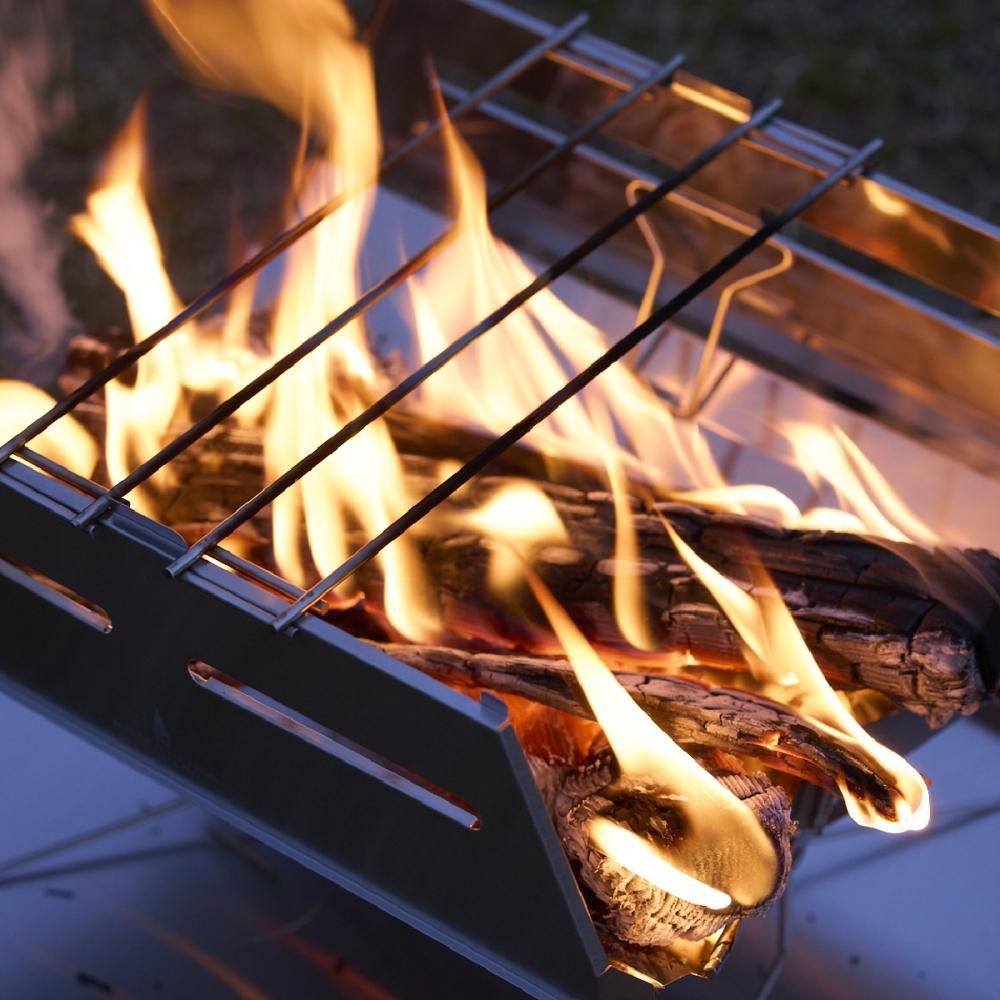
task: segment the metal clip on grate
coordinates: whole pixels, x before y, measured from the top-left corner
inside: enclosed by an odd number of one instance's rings
[[[776,215],[652,314],[648,319],[618,341],[606,352],[474,457],[361,548],[338,568],[308,590],[274,621],[274,627],[280,631],[291,625],[327,594],[468,482],[494,460],[636,346],[801,213],[837,183],[866,164],[882,146],[882,141],[877,139],[870,142],[826,176],[792,204]]]

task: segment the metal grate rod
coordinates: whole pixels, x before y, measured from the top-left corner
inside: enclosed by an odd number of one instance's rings
[[[74,518],[73,524],[80,527],[90,524],[115,501],[121,499],[228,417],[309,354],[316,350],[337,332],[362,315],[422,267],[461,233],[458,225],[452,225],[442,234],[373,285],[347,309],[219,405],[110,488]],[[675,55],[549,150],[488,200],[487,211],[494,212],[556,162],[598,131],[617,114],[637,100],[651,88],[665,81],[683,61],[683,56]]]
[[[261,250],[192,302],[165,325],[113,360],[110,364],[60,400],[0,448],[0,465],[26,444],[109,382],[123,373],[165,339],[199,316],[339,208],[356,193],[356,189],[343,191],[290,228],[277,236]],[[515,78],[580,32],[588,24],[589,14],[580,14],[544,38],[450,109],[448,117],[454,123],[510,84]],[[378,172],[379,177],[402,162],[440,133],[444,123],[436,118],[427,128],[383,159]]]
[[[579,244],[575,248],[544,270],[531,282],[505,303],[428,361],[312,451],[201,538],[167,568],[168,575],[179,576],[198,559],[275,499],[292,485],[412,392],[449,361],[488,331],[494,328],[532,297],[569,270],[741,138],[762,125],[778,111],[782,102],[775,100],[760,109],[745,122],[733,129]]]
[[[699,295],[848,175],[864,166],[882,146],[882,141],[877,139],[870,142],[826,176],[794,202],[766,222],[750,236],[699,276],[601,356],[571,379],[560,389],[488,445],[474,457],[353,554],[347,561],[308,590],[273,621],[273,627],[280,632],[291,625],[328,593],[472,479],[496,458],[520,440],[564,403],[577,394]]]

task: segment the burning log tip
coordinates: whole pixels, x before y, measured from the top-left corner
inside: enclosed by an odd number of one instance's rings
[[[761,912],[784,891],[791,865],[790,841],[795,829],[787,796],[762,774],[716,773],[715,779],[749,807],[774,846],[777,862],[773,884],[765,897],[751,906],[734,903],[717,910],[701,903],[684,900],[628,870],[596,847],[590,833],[591,822],[598,817],[613,817],[659,850],[667,850],[684,837],[684,820],[676,804],[620,776],[610,752],[604,750],[581,767],[554,765],[529,756],[529,761],[560,838],[584,892],[596,923],[613,940],[635,949],[659,949],[681,940],[700,941],[713,935],[739,917]]]
[[[884,818],[894,814],[894,793],[886,777],[867,758],[828,738],[788,708],[752,692],[729,688],[711,688],[684,676],[644,674],[617,669],[615,677],[660,727],[682,746],[744,757],[749,755],[765,765],[836,793],[840,781]],[[516,695],[576,716],[593,718],[568,662],[553,657],[465,652],[449,648],[399,644],[379,644],[390,655],[446,682],[465,687],[478,687]]]

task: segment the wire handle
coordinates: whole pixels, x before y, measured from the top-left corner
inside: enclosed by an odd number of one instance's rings
[[[467,483],[499,456],[633,349],[677,313],[847,176],[864,167],[883,145],[881,139],[874,139],[844,161],[789,206],[773,217],[671,299],[543,402],[492,442],[355,553],[339,567],[308,590],[272,621],[273,628],[280,631],[289,627],[330,591],[350,576]]]

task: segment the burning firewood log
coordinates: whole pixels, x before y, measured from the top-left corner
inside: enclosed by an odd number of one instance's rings
[[[829,680],[835,687],[874,689],[938,727],[958,714],[972,714],[989,691],[986,679],[996,667],[984,661],[980,630],[994,602],[989,590],[965,576],[950,554],[907,545],[887,549],[875,541],[857,535],[786,530],[753,518],[716,513],[670,503],[657,505],[687,541],[723,573],[749,586],[746,556],[749,551],[770,574]],[[615,559],[615,519],[612,499],[606,492],[543,486],[567,529],[568,543],[543,547],[534,554],[540,575],[593,640],[608,648],[625,645],[612,617],[613,575],[622,571],[640,574],[651,632],[659,648],[689,651],[696,659],[719,665],[741,665],[742,653],[739,637],[710,595],[679,558],[657,517],[636,507],[634,518],[641,558],[631,567]],[[435,580],[458,619],[468,612],[482,586],[491,551],[488,541],[468,531],[427,541],[425,555]],[[982,550],[959,554],[994,587],[1000,589],[1000,559]],[[479,498],[501,485],[495,477],[479,484]],[[946,589],[957,605],[951,607],[937,594]],[[499,631],[518,634],[514,622],[505,622]]]
[[[683,834],[683,822],[670,798],[620,779],[610,753],[597,753],[584,767],[551,764],[529,755],[529,762],[561,841],[586,896],[594,921],[615,940],[642,948],[659,948],[678,939],[703,940],[736,918],[761,912],[785,890],[791,865],[790,833],[794,830],[786,795],[762,774],[716,773],[715,779],[749,807],[776,849],[778,868],[772,889],[761,901],[747,906],[734,902],[722,909],[712,909],[699,903],[683,900],[639,877],[598,851],[588,833],[588,824],[596,817],[616,817],[639,835],[666,849]]]
[[[511,719],[544,802],[609,952],[650,971],[671,961],[670,952],[661,951],[679,939],[699,942],[740,917],[761,912],[785,890],[791,862],[791,842],[795,832],[787,790],[747,759],[723,751],[709,740],[694,746],[700,762],[726,792],[748,808],[748,819],[769,846],[764,863],[752,871],[757,854],[738,838],[724,837],[725,849],[706,852],[707,864],[701,873],[711,895],[713,883],[742,885],[742,895],[720,900],[683,898],[629,869],[596,842],[590,825],[596,820],[617,824],[668,856],[697,839],[697,819],[687,809],[702,793],[693,787],[680,797],[623,769],[599,726],[591,721],[586,699],[566,662],[523,659],[541,673],[548,667],[565,676],[566,697],[545,697],[545,685],[516,684],[505,678],[496,686],[490,664],[502,658],[463,655],[453,650],[389,645],[382,649],[475,696],[485,689],[499,694],[508,705]],[[570,713],[553,706],[565,703]]]
[[[865,537],[831,532],[782,529],[760,519],[708,511],[680,504],[657,504],[681,534],[721,571],[749,585],[744,556],[749,549],[774,581],[831,684],[841,689],[868,688],[940,727],[957,714],[971,714],[992,690],[997,667],[983,651],[984,623],[994,611],[1000,583],[1000,559],[984,551],[951,552],[895,543],[890,547]],[[563,471],[579,487],[551,483],[546,459],[525,448],[511,449],[492,470],[501,475],[483,476],[460,502],[467,507],[480,502],[513,476],[526,476],[547,492],[567,530],[567,542],[541,548],[533,554],[540,575],[590,638],[604,648],[625,647],[611,612],[614,574],[621,571],[641,576],[650,632],[659,648],[685,651],[714,666],[742,666],[740,639],[710,596],[677,555],[658,518],[634,501],[634,520],[640,557],[632,566],[615,559],[615,519],[611,497],[600,488],[601,476],[579,466]],[[205,437],[173,463],[176,487],[165,497],[163,519],[194,538],[255,493],[264,482],[260,435],[253,429],[222,426]],[[487,610],[499,634],[516,637],[524,633],[521,612],[499,622],[497,604],[480,605],[491,547],[485,538],[467,526],[426,535],[420,543],[454,632],[480,625]],[[483,437],[468,429],[436,426],[424,417],[403,416],[389,422],[414,490],[436,478],[438,458],[464,459],[482,447]],[[67,389],[107,362],[114,352],[105,336],[75,338],[62,382]],[[80,412],[96,434],[102,433],[103,410],[99,399]],[[267,538],[269,526],[264,518],[257,523],[259,538]]]
[[[815,655],[835,688],[870,688],[939,727],[958,714],[972,714],[990,690],[985,679],[993,669],[980,649],[980,623],[986,619],[992,599],[947,553],[906,546],[888,548],[862,536],[780,529],[762,520],[712,512],[677,504],[659,504],[681,533],[723,572],[748,584],[743,558],[749,549],[773,577]],[[615,559],[615,515],[608,493],[536,481],[553,503],[568,532],[567,542],[540,548],[535,554],[538,572],[592,640],[609,649],[626,645],[611,614],[614,573],[631,572],[641,575],[649,625],[659,648],[690,651],[695,658],[717,665],[739,668],[743,662],[739,638],[712,598],[676,554],[658,518],[636,506],[634,520],[641,557],[633,567]],[[487,538],[466,527],[430,534],[420,541],[423,553],[454,630],[475,632],[485,618],[492,620],[496,635],[523,635],[520,613],[499,621],[496,602],[482,602],[491,548]],[[254,492],[263,475],[252,434],[231,431],[206,441],[199,453],[210,451],[219,458],[203,465],[192,455],[172,516],[198,533],[197,523],[219,519]],[[959,554],[987,580],[1000,589],[1000,559],[980,550]],[[430,484],[435,464],[418,454],[404,455],[411,485]],[[475,506],[512,479],[484,476],[462,503]],[[935,582],[959,603],[954,608],[936,595]]]
[[[754,693],[730,688],[711,688],[685,677],[642,673],[631,670],[615,670],[615,675],[631,696],[669,736],[682,745],[696,751],[718,750],[727,754],[751,755],[767,766],[836,792],[840,781],[885,817],[893,815],[893,792],[884,774],[863,754],[831,740],[793,710]],[[594,718],[566,660],[554,657],[465,652],[449,648],[402,644],[379,644],[390,655],[433,676],[459,686],[479,688],[516,695],[587,719]]]

